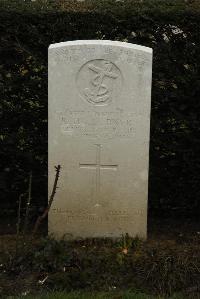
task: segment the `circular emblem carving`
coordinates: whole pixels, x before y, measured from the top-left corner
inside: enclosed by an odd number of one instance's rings
[[[77,86],[79,90],[80,95],[88,102],[92,104],[97,106],[101,106],[106,105],[119,95],[121,88],[122,81],[122,77],[121,73],[119,69],[116,65],[109,61],[102,59],[97,59],[88,62],[82,66],[77,75]]]

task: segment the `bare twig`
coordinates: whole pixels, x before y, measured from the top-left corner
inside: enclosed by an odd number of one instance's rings
[[[40,226],[42,221],[45,219],[48,214],[50,209],[56,193],[57,185],[59,177],[61,166],[59,165],[57,166],[55,166],[56,173],[53,187],[52,192],[49,199],[48,205],[41,216],[38,217],[34,226],[33,232],[33,236],[38,230],[39,226]]]
[[[18,207],[17,222],[16,226],[17,228],[16,243],[16,248],[15,253],[17,256],[18,251],[19,241],[20,228],[21,220],[21,206],[22,196],[25,194],[20,194],[19,198]]]
[[[23,194],[20,194],[19,199],[18,207],[17,222],[17,226],[16,224],[17,228],[17,236],[18,236],[20,231],[21,217],[21,203]]]
[[[30,206],[31,200],[32,183],[32,171],[30,171],[29,180],[28,196],[26,206],[25,218],[24,225],[24,233],[23,231],[24,235],[26,233],[29,219]]]

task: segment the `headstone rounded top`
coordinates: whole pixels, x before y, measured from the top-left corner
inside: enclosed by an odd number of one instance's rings
[[[105,40],[76,40],[74,41],[69,41],[51,44],[49,47],[49,49],[53,49],[63,47],[69,46],[94,45],[108,45],[113,46],[124,47],[137,50],[143,51],[151,54],[152,52],[152,48],[139,45],[130,43],[117,41]]]

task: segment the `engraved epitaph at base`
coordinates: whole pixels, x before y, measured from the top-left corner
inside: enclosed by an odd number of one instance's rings
[[[54,44],[49,47],[49,166],[49,191],[50,193],[54,179],[54,165],[60,164],[62,169],[58,185],[58,190],[49,215],[49,233],[53,233],[55,237],[59,238],[65,235],[71,238],[102,237],[119,237],[123,234],[127,233],[132,236],[146,237],[147,225],[148,171],[151,84],[152,58],[152,50],[142,46],[119,42],[95,41],[77,41]]]

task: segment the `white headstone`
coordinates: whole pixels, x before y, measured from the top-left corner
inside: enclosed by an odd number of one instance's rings
[[[50,45],[49,52],[49,191],[51,191],[54,180],[54,166],[60,164],[62,168],[58,186],[58,190],[49,215],[49,233],[53,233],[57,238],[67,234],[73,238],[98,237],[118,237],[126,233],[132,236],[146,237],[147,223],[148,173],[151,88],[152,60],[152,49],[138,45],[115,41],[92,40],[88,41],[81,40]]]

